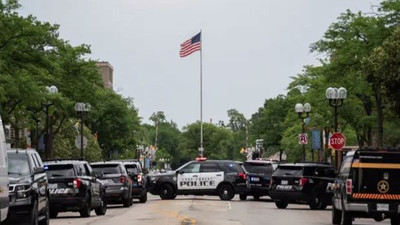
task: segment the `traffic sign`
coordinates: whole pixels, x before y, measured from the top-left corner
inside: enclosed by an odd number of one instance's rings
[[[344,147],[346,143],[346,139],[344,135],[341,133],[337,132],[333,134],[330,139],[330,145],[336,150],[340,150]]]
[[[299,144],[304,145],[308,144],[308,137],[307,133],[300,133],[298,136],[299,140]]]
[[[76,136],[75,142],[75,146],[79,149],[81,149],[81,136]],[[87,147],[88,141],[86,137],[83,137],[83,148],[86,148]]]

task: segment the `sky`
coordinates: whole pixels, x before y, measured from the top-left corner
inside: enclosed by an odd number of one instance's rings
[[[249,119],[263,105],[265,100],[287,92],[287,87],[291,81],[290,77],[301,73],[304,65],[317,65],[320,55],[309,51],[309,45],[321,39],[331,23],[335,22],[338,16],[347,10],[369,12],[372,5],[376,5],[379,0],[214,0],[22,0],[21,15],[33,14],[40,20],[60,25],[60,37],[70,41],[71,45],[89,44],[92,50],[91,59],[110,62],[114,69],[114,91],[126,97],[132,97],[143,122],[150,123],[149,118],[153,112],[163,111],[168,120],[173,120],[181,128],[200,119],[200,53],[196,52],[184,58],[179,57],[180,44],[202,30],[203,64],[203,121],[216,123],[221,120],[228,122],[227,110],[236,109]]]

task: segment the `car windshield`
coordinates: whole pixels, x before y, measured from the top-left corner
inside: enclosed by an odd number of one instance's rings
[[[72,164],[62,164],[60,165],[46,165],[44,166],[46,173],[49,178],[60,177],[71,177],[75,176],[75,173],[74,168]]]
[[[259,163],[253,163],[245,162],[243,165],[246,171],[251,173],[268,174],[272,174],[273,170],[272,166],[271,164]]]
[[[30,169],[28,160],[28,156],[26,154],[8,153],[8,174],[11,176],[25,176],[30,174]]]
[[[278,166],[277,170],[274,172],[273,176],[301,176],[303,172],[303,167],[297,166]]]
[[[91,165],[94,171],[97,175],[104,174],[102,175],[115,174],[122,174],[122,172],[120,168],[119,164],[98,164],[96,165]]]

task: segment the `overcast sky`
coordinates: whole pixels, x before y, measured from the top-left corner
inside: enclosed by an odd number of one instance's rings
[[[309,53],[309,45],[321,38],[328,27],[343,12],[347,9],[354,11],[370,11],[371,4],[376,4],[377,0],[186,0],[22,0],[22,15],[33,14],[40,20],[60,25],[60,36],[76,46],[83,43],[91,45],[93,59],[110,62],[114,68],[114,90],[123,95],[133,97],[140,115],[145,123],[153,112],[164,111],[168,120],[173,120],[181,127],[200,119],[199,51],[185,58],[179,58],[179,44],[198,33],[202,28],[203,54],[203,120],[216,123],[220,120],[228,121],[227,110],[234,108],[249,118],[263,105],[265,99],[286,93],[286,88],[291,81],[289,77],[300,73],[304,65],[317,63],[317,55]]]

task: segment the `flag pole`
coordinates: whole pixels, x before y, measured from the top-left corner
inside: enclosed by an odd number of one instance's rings
[[[200,157],[203,157],[203,153],[204,149],[203,146],[203,107],[202,100],[203,102],[202,95],[202,51],[203,47],[202,34],[202,30],[200,30],[200,44],[201,42],[200,51],[200,124],[201,128],[200,141]]]

